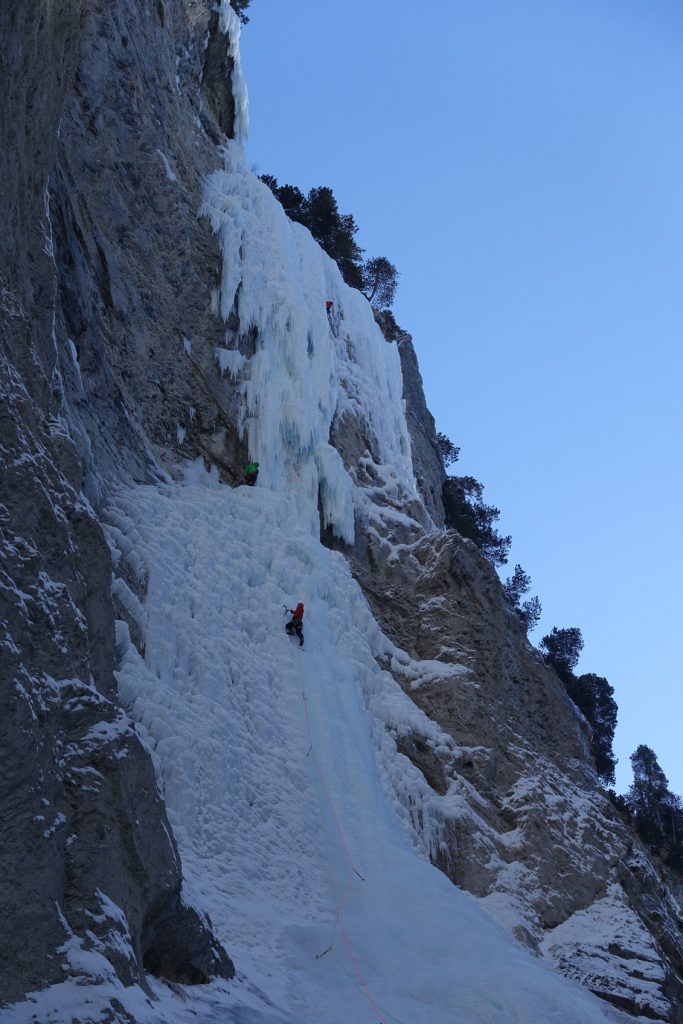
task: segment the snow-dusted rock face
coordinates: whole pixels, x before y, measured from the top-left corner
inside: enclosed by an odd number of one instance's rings
[[[214,75],[208,99],[200,82],[222,37],[224,58],[227,38],[215,28],[211,3],[100,1],[90,5],[80,44],[80,58],[64,103],[49,188],[58,277],[57,328],[61,366],[70,395],[70,422],[86,454],[85,481],[90,498],[100,502],[110,480],[129,474],[141,480],[158,473],[157,455],[170,447],[192,458],[201,454],[219,467],[229,481],[236,482],[247,453],[236,431],[240,408],[230,373],[220,371],[217,353],[224,344],[222,324],[212,315],[208,297],[220,278],[220,250],[206,220],[197,216],[202,178],[217,165],[216,144],[224,138],[213,111],[218,105],[218,79]],[[227,123],[230,89],[224,80],[225,101],[219,116]]]
[[[411,336],[404,332],[397,340],[404,385],[404,396],[406,403],[406,417],[410,434],[413,466],[419,492],[432,519],[437,526],[444,527],[444,517],[442,491],[445,474],[442,459],[437,444],[434,420],[426,405],[422,380]]]
[[[350,896],[348,930],[374,936],[362,949],[382,1004],[412,1023],[601,1022],[604,1012],[678,1023],[683,1020],[681,906],[600,791],[589,762],[586,729],[554,676],[531,649],[492,569],[471,544],[443,531],[442,468],[411,340],[385,341],[369,307],[300,225],[292,225],[245,158],[246,95],[239,71],[238,24],[226,0],[59,0],[34,6],[12,0],[0,7],[0,37],[9,40],[0,171],[5,230],[0,240],[0,523],[2,539],[0,678],[3,771],[0,912],[21,926],[0,931],[0,1000],[52,985],[8,1020],[240,1021],[251,1024],[349,1024],[347,979],[332,973],[332,956],[311,981],[310,964],[333,917],[314,834],[314,792],[292,694],[313,684],[312,720],[326,740],[320,758],[339,808],[322,826],[334,837],[337,812],[366,867],[376,918],[370,932],[361,889]],[[247,974],[238,1006],[218,983],[185,1004],[148,975],[185,983],[231,973],[231,964],[192,903],[216,913],[214,932]],[[305,589],[314,674],[298,676],[280,629],[280,603],[296,601]],[[263,463],[257,489],[232,491],[249,456]],[[394,889],[415,906],[413,947],[395,907]],[[545,969],[545,962],[602,996],[604,1008]],[[487,912],[544,960],[535,961],[487,920]],[[480,961],[489,944],[496,957],[478,968],[468,958],[467,928]],[[157,787],[164,786],[185,872],[182,867]],[[448,957],[428,915],[432,913],[458,955]],[[430,867],[428,857],[456,884],[478,897],[478,906]],[[130,995],[137,981],[157,1002]],[[441,973],[419,961],[421,943]],[[388,984],[399,962],[402,984]]]
[[[0,715],[2,774],[0,864],[0,1003],[70,977],[145,984],[146,971],[184,982],[233,973],[228,957],[212,937],[206,921],[181,897],[181,869],[152,764],[133,723],[118,704],[114,674],[114,607],[110,596],[111,555],[88,498],[102,497],[104,480],[129,473],[158,475],[135,420],[144,407],[121,393],[123,359],[115,359],[124,335],[133,344],[133,318],[117,319],[112,295],[117,294],[105,253],[123,242],[126,221],[134,232],[133,210],[125,217],[100,153],[117,160],[113,135],[107,132],[106,94],[125,123],[141,68],[130,78],[127,102],[109,89],[117,55],[108,47],[115,36],[122,53],[124,36],[150,21],[146,5],[43,3],[29,5],[11,0],[0,11],[3,57],[0,90],[3,98],[0,179],[3,230],[0,242]],[[146,314],[152,323],[165,307],[140,264],[138,285],[149,290]],[[135,181],[135,160],[121,165],[120,187]],[[115,225],[95,204],[105,194]],[[101,152],[84,144],[84,137],[101,138]],[[145,366],[140,347],[129,368]],[[157,154],[155,170],[164,179],[164,163]]]
[[[436,791],[459,796],[459,808],[446,825],[448,840],[435,860],[455,883],[471,891],[521,941],[552,959],[566,975],[581,981],[606,1000],[632,1014],[658,1020],[680,1021],[683,998],[680,982],[683,948],[681,906],[598,785],[589,755],[587,727],[558,680],[529,645],[519,621],[506,602],[496,574],[472,543],[448,532],[405,543],[405,531],[381,534],[373,527],[357,538],[351,565],[384,631],[414,657],[463,665],[468,671],[454,678],[412,679],[399,670],[395,677],[427,716],[453,737],[456,746],[444,759],[423,736],[400,738],[399,747]]]
[[[0,618],[0,686],[2,773],[2,842],[0,846],[0,910],[5,924],[0,933],[0,999],[13,1000],[34,989],[61,982],[67,970],[83,978],[115,975],[127,984],[145,983],[145,969],[180,981],[233,971],[227,957],[213,941],[205,921],[180,899],[180,866],[151,761],[131,721],[119,705],[114,681],[113,606],[110,596],[111,557],[95,515],[59,464],[77,465],[77,458],[60,420],[47,417],[4,355],[0,363],[2,500]]]

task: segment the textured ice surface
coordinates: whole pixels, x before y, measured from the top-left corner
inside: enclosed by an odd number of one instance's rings
[[[118,627],[120,696],[152,743],[192,899],[209,912],[218,935],[234,959],[239,974],[272,1000],[274,1018],[298,1024],[342,1024],[397,1020],[418,1024],[596,1024],[609,1018],[594,998],[565,981],[515,943],[468,895],[457,889],[427,859],[450,798],[437,796],[410,762],[397,753],[393,735],[415,728],[437,745],[450,743],[377,664],[377,657],[392,658],[414,677],[437,670],[438,663],[415,664],[383,637],[343,557],[322,547],[300,519],[292,492],[243,487],[230,491],[194,467],[185,483],[122,491],[110,513],[110,538],[119,550],[118,565],[149,574],[144,611],[144,660],[129,640],[125,625]],[[285,611],[301,599],[306,604],[304,651],[284,634]],[[244,987],[210,987],[224,1007],[239,1005]]]
[[[224,167],[204,180],[202,213],[208,217],[223,249],[223,272],[215,309],[228,324],[234,311],[239,315],[240,337],[255,333],[256,350],[247,361],[218,348],[215,353],[222,369],[243,377],[243,429],[247,434],[250,456],[261,463],[259,486],[278,488],[300,485],[299,514],[317,524],[317,504],[320,495],[326,524],[349,543],[353,540],[354,491],[351,485],[357,466],[350,467],[350,478],[329,442],[333,421],[351,417],[358,438],[365,437],[366,458],[382,470],[386,484],[412,498],[417,498],[403,398],[403,384],[398,349],[384,340],[366,298],[343,282],[336,264],[322,251],[306,228],[289,220],[269,189],[249,170],[242,147],[231,141],[224,150]],[[328,318],[324,302],[334,300],[334,315]]]

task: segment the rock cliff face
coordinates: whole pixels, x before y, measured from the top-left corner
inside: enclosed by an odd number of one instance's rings
[[[222,343],[222,327],[211,311],[210,295],[220,276],[220,251],[206,220],[198,218],[200,180],[216,163],[216,148],[231,117],[232,104],[227,71],[226,43],[208,3],[125,2],[92,4],[81,40],[79,61],[62,112],[55,164],[49,182],[50,210],[55,240],[58,296],[57,320],[64,374],[70,385],[72,414],[91,461],[86,465],[86,483],[94,500],[122,470],[144,480],[167,447],[191,457],[202,454],[232,479],[244,455],[235,427],[238,417],[235,392],[216,372],[214,348]]]
[[[441,528],[444,524],[444,515],[442,499],[442,489],[445,476],[443,465],[436,440],[435,424],[432,416],[427,407],[424,395],[423,384],[411,336],[405,333],[397,339],[404,382],[404,396],[406,403],[406,413],[411,442],[413,463],[417,485],[425,505],[433,521]]]
[[[89,977],[82,952],[101,954],[125,984],[145,983],[145,972],[188,983],[233,974],[229,958],[213,939],[207,921],[182,898],[180,864],[150,759],[133,724],[118,705],[114,677],[114,609],[110,594],[111,558],[93,507],[117,477],[159,474],[152,447],[177,433],[175,409],[188,410],[192,385],[171,372],[162,347],[183,344],[183,335],[166,315],[179,296],[196,331],[217,253],[211,236],[196,219],[197,196],[169,199],[172,173],[151,143],[176,56],[163,5],[50,3],[29,6],[13,0],[0,11],[0,30],[7,43],[2,69],[3,112],[0,181],[5,230],[0,245],[0,525],[2,532],[0,687],[3,774],[0,908],[4,921],[18,924],[1,930],[0,1001],[11,1001],[73,973]],[[192,304],[192,259],[203,261],[202,299]],[[219,418],[205,392],[196,414],[214,423]],[[193,44],[184,9],[177,4],[183,41]],[[142,226],[157,245],[136,247]],[[164,206],[181,206],[175,225]],[[145,63],[142,49],[160,59],[156,66]],[[179,132],[183,118],[168,116]],[[175,388],[183,398],[168,402]]]
[[[398,737],[399,748],[422,772],[435,791],[459,795],[459,810],[446,821],[446,846],[434,859],[453,881],[481,898],[490,911],[524,943],[548,956],[564,972],[616,1006],[649,1019],[680,1021],[683,998],[680,982],[683,949],[680,906],[598,784],[589,758],[587,726],[567,697],[560,682],[528,644],[518,620],[507,605],[495,573],[471,544],[450,533],[422,540],[408,540],[399,559],[392,556],[396,544],[379,543],[374,531],[352,556],[353,568],[384,631],[415,657],[467,664],[469,672],[456,680],[396,678],[421,709],[455,739],[455,747],[448,760],[437,756],[423,736]]]
[[[199,217],[201,180],[219,165],[218,148],[232,132],[236,105],[227,76],[235,65],[210,0],[42,0],[36,5],[10,0],[0,8],[0,36],[9,41],[3,65],[0,182],[5,231],[0,239],[0,543],[0,681],[3,833],[0,854],[0,912],[23,926],[0,934],[0,997],[8,1003],[71,974],[89,979],[84,952],[99,953],[124,983],[144,985],[147,973],[185,984],[233,973],[203,914],[187,904],[181,889],[182,872],[150,757],[137,727],[119,705],[115,682],[114,617],[110,557],[98,516],[118,483],[159,479],[180,459],[202,457],[226,483],[235,483],[248,453],[240,432],[240,390],[216,360],[227,326],[215,315],[222,254],[207,221]],[[408,679],[392,666],[401,687],[455,741],[448,759],[417,734],[395,736],[399,751],[417,766],[435,792],[455,796],[436,861],[454,882],[475,894],[519,939],[613,1004],[638,1018],[683,1022],[683,919],[674,891],[619,819],[598,785],[589,757],[587,726],[529,643],[490,566],[471,543],[441,529],[443,469],[411,339],[398,339],[416,479],[422,502],[376,500],[358,520],[355,546],[342,547],[385,633],[413,657],[467,666],[466,674]],[[350,470],[364,452],[356,422],[348,415],[333,424],[331,439]],[[227,325],[247,354],[255,339],[235,320]]]

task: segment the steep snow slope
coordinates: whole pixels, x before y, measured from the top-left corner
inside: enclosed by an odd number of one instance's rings
[[[416,727],[436,745],[450,742],[415,707],[375,660],[378,655],[400,655],[381,634],[342,556],[324,549],[299,519],[292,495],[259,488],[231,491],[195,474],[186,483],[140,488],[120,494],[110,514],[109,532],[118,566],[116,591],[141,636],[142,659],[122,623],[119,632],[121,698],[146,729],[164,781],[166,801],[189,883],[238,966],[292,1021],[331,1024],[396,1019],[417,1024],[605,1021],[605,1012],[594,999],[559,978],[510,939],[478,906],[429,863],[422,834],[437,842],[439,818],[449,797],[438,798],[406,759],[397,753],[392,735]],[[300,598],[306,603],[306,645],[303,651],[283,633],[284,608]],[[147,590],[142,606],[122,577]],[[419,817],[426,825],[424,832],[412,827]]]

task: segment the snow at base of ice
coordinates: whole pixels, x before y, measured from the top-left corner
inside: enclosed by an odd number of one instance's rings
[[[440,750],[453,742],[410,701],[378,661],[394,662],[415,679],[438,671],[437,663],[417,664],[383,637],[343,557],[322,547],[298,516],[293,494],[260,488],[228,489],[194,464],[183,482],[120,492],[107,517],[118,571],[148,580],[144,604],[134,603],[116,586],[144,634],[144,659],[132,644],[123,621],[117,631],[120,697],[152,745],[192,901],[210,914],[217,936],[234,959],[241,983],[187,990],[187,1005],[137,1006],[135,1020],[181,1022],[190,1005],[202,1021],[259,1021],[283,1024],[376,1024],[377,1020],[422,1024],[602,1024],[610,1016],[594,998],[565,981],[515,943],[468,895],[457,889],[428,861],[449,812],[449,797],[435,794],[412,763],[396,751],[395,735],[416,732]],[[283,631],[288,609],[301,599],[306,605],[304,650]]]

